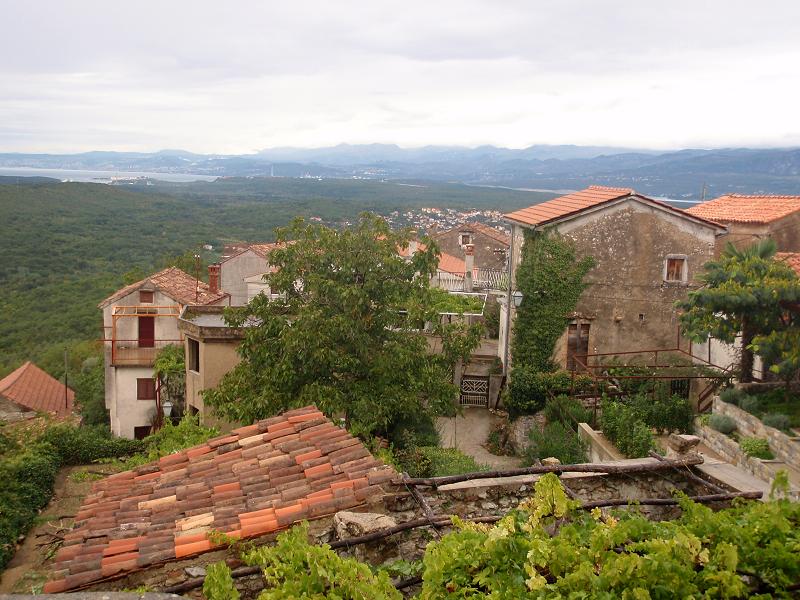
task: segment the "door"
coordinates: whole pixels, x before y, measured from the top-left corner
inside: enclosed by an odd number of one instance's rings
[[[585,371],[586,360],[585,355],[587,355],[589,350],[589,336],[590,324],[585,323],[579,324],[570,324],[568,329],[567,352],[567,369],[573,371]],[[576,356],[579,357],[576,361]]]
[[[489,380],[488,376],[473,376],[471,375],[462,377],[460,396],[460,404],[464,406],[487,407],[489,394]]]
[[[155,345],[155,317],[151,316],[138,316],[138,346],[141,348],[153,348]]]

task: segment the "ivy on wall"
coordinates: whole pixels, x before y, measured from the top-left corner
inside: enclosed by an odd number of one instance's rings
[[[521,260],[516,276],[516,288],[523,294],[522,302],[516,313],[512,351],[514,368],[524,367],[538,372],[555,370],[552,357],[556,344],[570,321],[579,299],[586,286],[582,280],[595,263],[592,257],[578,258],[573,244],[553,230],[526,231]]]

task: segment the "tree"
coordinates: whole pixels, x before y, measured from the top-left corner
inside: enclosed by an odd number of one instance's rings
[[[680,317],[682,331],[695,342],[706,342],[710,336],[730,344],[741,334],[741,354],[739,368],[739,380],[748,383],[753,380],[754,342],[757,337],[769,336],[778,331],[785,331],[790,324],[783,304],[797,302],[800,297],[800,282],[791,268],[783,262],[774,259],[776,248],[774,241],[766,239],[743,250],[738,249],[729,242],[719,258],[705,264],[701,280],[705,286],[690,293],[687,300],[677,305],[683,312]]]
[[[278,229],[278,241],[294,241],[271,252],[270,263],[276,270],[264,277],[273,294],[280,294],[279,300],[259,295],[245,307],[229,310],[225,318],[231,326],[247,328],[239,350],[242,361],[224,377],[217,389],[205,392],[204,399],[222,417],[247,423],[276,414],[293,407],[314,403],[329,416],[341,415],[361,432],[384,432],[396,418],[419,413],[440,414],[452,411],[456,390],[452,382],[453,368],[460,359],[466,359],[479,340],[480,329],[457,324],[441,325],[432,305],[429,281],[437,266],[436,248],[433,243],[407,261],[397,254],[411,240],[411,230],[393,232],[382,219],[365,213],[352,228],[338,230],[297,220],[288,228]],[[422,327],[425,322],[434,323],[434,332],[442,338],[442,353],[432,353]]]
[[[523,295],[522,303],[517,311],[514,327],[513,348],[512,354],[515,367],[526,367],[536,372],[555,370],[552,359],[556,343],[569,323],[578,301],[586,286],[582,279],[595,264],[592,257],[577,258],[574,245],[554,231],[539,232],[526,232],[521,261],[516,277],[516,287]]]

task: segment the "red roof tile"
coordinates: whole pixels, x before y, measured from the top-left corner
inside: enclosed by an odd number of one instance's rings
[[[638,194],[631,188],[616,188],[592,185],[585,189],[548,201],[504,215],[507,220],[527,225],[543,225],[576,215],[586,210],[630,196],[634,196],[638,199],[649,204],[655,205],[670,212],[698,221],[716,229],[723,230],[722,226],[703,216],[690,213],[667,204]]]
[[[369,497],[383,495],[380,485],[398,476],[394,470],[372,457],[358,440],[332,423],[312,405],[259,422],[127,472],[118,473],[96,483],[76,515],[75,529],[65,536],[65,544],[56,556],[54,569],[59,578],[46,586],[48,590],[69,590],[132,570],[203,553],[216,548],[206,533],[219,530],[233,537],[247,538],[269,534],[304,519],[324,516],[362,504]]]
[[[15,404],[33,411],[49,412],[64,416],[72,412],[74,397],[74,391],[66,387],[66,398],[64,384],[55,379],[34,364],[28,361],[0,381],[0,395]]]
[[[780,252],[775,255],[775,259],[781,260],[785,262],[800,276],[800,253],[784,252]]]
[[[170,297],[180,304],[185,305],[203,305],[217,303],[229,295],[222,291],[212,294],[208,285],[176,267],[170,267],[141,280],[122,288],[101,302],[98,306],[102,308],[132,293],[148,284]]]
[[[693,206],[685,211],[691,214],[700,217],[720,222],[753,223],[767,224],[796,212],[800,211],[800,196],[774,195],[748,195],[730,194]]]

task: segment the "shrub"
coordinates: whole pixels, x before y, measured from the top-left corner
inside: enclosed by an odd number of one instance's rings
[[[693,426],[694,411],[689,400],[676,395],[670,396],[666,388],[662,387],[653,394],[641,394],[633,397],[628,402],[643,422],[650,427],[659,431],[666,432],[676,431],[680,433],[691,433]]]
[[[49,444],[54,447],[61,460],[62,464],[69,465],[86,464],[102,459],[131,455],[144,449],[146,444],[142,441],[113,437],[103,426],[89,427],[77,427],[67,424],[56,424],[47,428],[38,440],[43,443]]]
[[[621,402],[604,402],[601,422],[602,430],[605,436],[609,438],[624,455],[630,458],[645,457],[655,446],[652,432],[634,408]]]
[[[389,440],[396,448],[403,449],[407,447],[426,446],[437,446],[439,443],[439,435],[434,420],[428,413],[422,412],[414,412],[396,420],[387,430],[387,436]]]
[[[761,420],[763,424],[783,431],[789,431],[791,424],[790,418],[786,415],[781,413],[769,413],[771,414],[764,415]]]
[[[395,453],[395,459],[403,471],[407,472],[412,477],[438,477],[487,470],[487,466],[479,464],[471,457],[454,448],[444,448],[429,446],[423,446],[399,451]]]
[[[752,437],[744,437],[739,440],[740,447],[744,453],[751,457],[763,459],[773,459],[774,457],[771,451],[767,440],[765,439]]]
[[[505,407],[512,419],[521,415],[534,414],[544,409],[547,399],[570,393],[573,385],[573,374],[567,371],[538,372],[528,367],[516,367],[511,375]],[[576,375],[574,380],[575,390],[580,391],[587,389],[591,385],[592,379],[585,375]]]
[[[740,408],[745,411],[755,415],[760,409],[761,404],[758,398],[751,396],[748,395],[741,397],[739,404]]]
[[[130,468],[153,461],[183,449],[201,444],[214,436],[218,435],[218,429],[200,425],[198,415],[185,414],[176,426],[169,419],[165,420],[163,427],[153,434],[145,438],[142,450],[125,462],[126,467]]]
[[[583,422],[586,423],[592,422],[593,415],[591,411],[587,410],[580,401],[565,395],[560,395],[547,401],[544,410],[545,417],[549,423],[559,422],[565,424],[571,428],[574,424]]]
[[[730,434],[737,429],[736,422],[732,418],[726,415],[716,414],[712,414],[709,419],[709,426],[715,430],[726,435]]]
[[[579,438],[578,434],[569,427],[557,421],[546,424],[541,431],[537,428],[532,429],[529,435],[529,444],[524,453],[524,461],[526,465],[530,465],[544,458],[555,457],[563,464],[572,464],[586,462],[586,444]]]
[[[743,390],[736,388],[732,387],[728,387],[721,391],[719,395],[720,400],[727,403],[732,404],[739,406],[741,399],[747,395]]]

